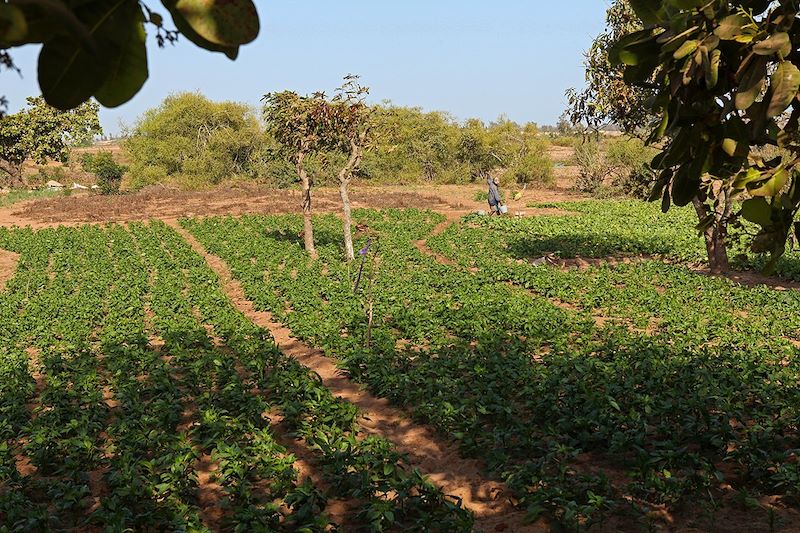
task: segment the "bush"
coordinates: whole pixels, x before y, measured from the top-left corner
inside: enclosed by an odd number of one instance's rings
[[[555,146],[572,148],[576,148],[578,146],[582,143],[582,137],[575,135],[550,135],[549,138],[551,144]]]
[[[580,191],[592,194],[597,193],[603,186],[605,181],[609,174],[610,170],[600,148],[600,143],[596,140],[587,140],[575,147],[575,153],[574,157],[576,164],[579,168],[579,175],[577,180],[575,186]]]
[[[106,195],[119,193],[124,174],[128,171],[127,167],[116,163],[111,152],[99,152],[95,154],[87,153],[83,155],[82,162],[82,166],[85,171],[90,172],[96,176],[100,193]]]
[[[64,166],[42,166],[37,169],[37,173],[33,176],[29,177],[28,181],[31,186],[43,186],[49,181],[55,181],[60,183],[63,185],[68,186],[69,176]]]
[[[575,148],[575,160],[580,169],[579,176],[575,186],[578,190],[599,196],[607,197],[616,194],[622,194],[638,198],[646,198],[649,194],[655,175],[648,165],[658,151],[645,145],[641,140],[634,138],[617,138],[602,143],[594,139],[586,141]]]
[[[520,125],[502,116],[488,125],[477,119],[469,119],[462,125],[449,115],[441,112],[424,113],[420,109],[391,106],[381,106],[376,111],[376,146],[365,155],[361,176],[376,181],[396,183],[434,182],[439,183],[475,183],[489,172],[503,170],[508,178],[519,183],[552,182],[553,166],[547,154],[548,143],[534,124]]]
[[[214,102],[197,93],[183,93],[167,97],[159,107],[149,110],[140,118],[124,145],[131,159],[129,188],[135,189],[151,183],[189,183],[192,187],[216,185],[227,179],[253,179],[262,174],[265,152],[265,135],[253,111],[247,105],[231,102]]]
[[[658,151],[645,145],[639,138],[618,138],[608,142],[606,152],[606,158],[612,173],[612,185],[621,190],[624,194],[637,198],[646,199],[649,195],[656,177],[650,167],[650,163]]]
[[[553,161],[548,157],[544,148],[540,148],[524,155],[509,169],[506,175],[508,178],[519,184],[537,183],[548,184],[553,182]]]

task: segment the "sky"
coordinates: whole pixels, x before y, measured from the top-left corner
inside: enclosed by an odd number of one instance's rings
[[[583,87],[583,53],[603,27],[607,0],[572,0],[561,3],[538,0],[412,0],[390,2],[383,0],[256,0],[262,26],[258,40],[242,48],[236,61],[199,49],[183,38],[177,45],[159,49],[150,30],[149,49],[150,80],[132,101],[116,109],[101,109],[101,122],[107,134],[118,134],[122,124],[132,125],[145,110],[158,105],[170,93],[198,90],[214,100],[233,100],[257,106],[264,93],[288,89],[303,93],[325,90],[330,94],[346,73],[360,74],[362,83],[371,88],[371,102],[389,100],[396,104],[450,112],[459,120],[475,117],[488,121],[504,114],[515,121],[554,124],[566,106],[564,94],[569,87]],[[12,53],[23,78],[11,72],[3,72],[2,92],[8,99],[12,113],[24,104],[25,97],[39,93],[36,78],[37,47],[28,46]]]

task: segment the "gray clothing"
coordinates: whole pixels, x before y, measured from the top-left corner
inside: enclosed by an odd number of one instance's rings
[[[488,198],[488,202],[490,206],[496,206],[501,204],[501,199],[498,187],[490,176],[487,181],[489,188]]]

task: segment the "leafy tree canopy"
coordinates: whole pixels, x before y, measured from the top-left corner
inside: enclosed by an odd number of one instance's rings
[[[167,26],[163,15],[155,11],[139,0],[10,0],[0,5],[0,64],[10,67],[14,66],[8,49],[29,44],[43,44],[38,61],[38,79],[44,99],[54,107],[64,110],[74,108],[93,97],[104,106],[116,107],[130,100],[141,88],[148,77],[148,66],[145,24],[155,27],[155,37],[159,45],[177,40],[179,33],[201,48],[222,53],[233,59],[237,57],[240,46],[254,40],[259,32],[259,20],[254,3],[250,0],[211,1],[207,0],[161,0],[175,28]]]
[[[241,177],[253,178],[262,172],[261,164],[263,160],[265,139],[257,117],[247,105],[231,102],[214,102],[197,93],[182,93],[167,97],[160,106],[146,112],[136,123],[124,145],[132,161],[127,187],[134,189],[166,180],[179,182],[185,185],[202,185],[217,184],[225,179]]]
[[[642,28],[642,24],[628,0],[614,0],[606,14],[607,29],[595,39],[585,55],[585,70],[586,88],[580,92],[574,89],[567,90],[569,106],[566,114],[571,123],[592,129],[598,129],[609,124],[618,125],[629,134],[637,134],[652,121],[652,116],[646,104],[647,99],[653,94],[652,88],[628,85],[623,77],[624,67],[611,62],[610,53],[613,46],[620,38]]]
[[[774,261],[782,254],[800,202],[798,123],[800,119],[800,103],[797,98],[800,85],[800,27],[797,1],[752,0],[733,2],[714,0],[629,0],[644,28],[622,36],[611,51],[612,64],[624,66],[624,79],[629,85],[655,90],[655,96],[649,103],[649,110],[661,118],[650,134],[650,142],[663,142],[664,150],[651,164],[660,174],[652,198],[661,200],[666,211],[672,203],[683,206],[696,199],[717,201],[729,195],[743,199],[740,215],[759,226],[760,231],[753,244],[755,251],[772,252]],[[768,145],[782,148],[775,157],[765,158],[759,155]]]
[[[99,106],[94,102],[86,102],[69,111],[60,111],[47,104],[41,97],[27,99],[28,107],[15,114],[4,117],[0,122],[0,168],[10,186],[18,186],[24,184],[22,170],[24,161],[31,160],[44,165],[48,160],[66,161],[69,155],[69,147],[87,142],[102,132],[98,116]]]

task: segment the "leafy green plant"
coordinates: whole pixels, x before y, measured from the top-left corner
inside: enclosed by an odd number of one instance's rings
[[[94,154],[90,153],[84,154],[81,162],[84,170],[94,174],[97,179],[97,183],[101,194],[107,195],[119,193],[123,177],[128,170],[126,166],[119,164],[115,161],[112,152],[102,151]]]

